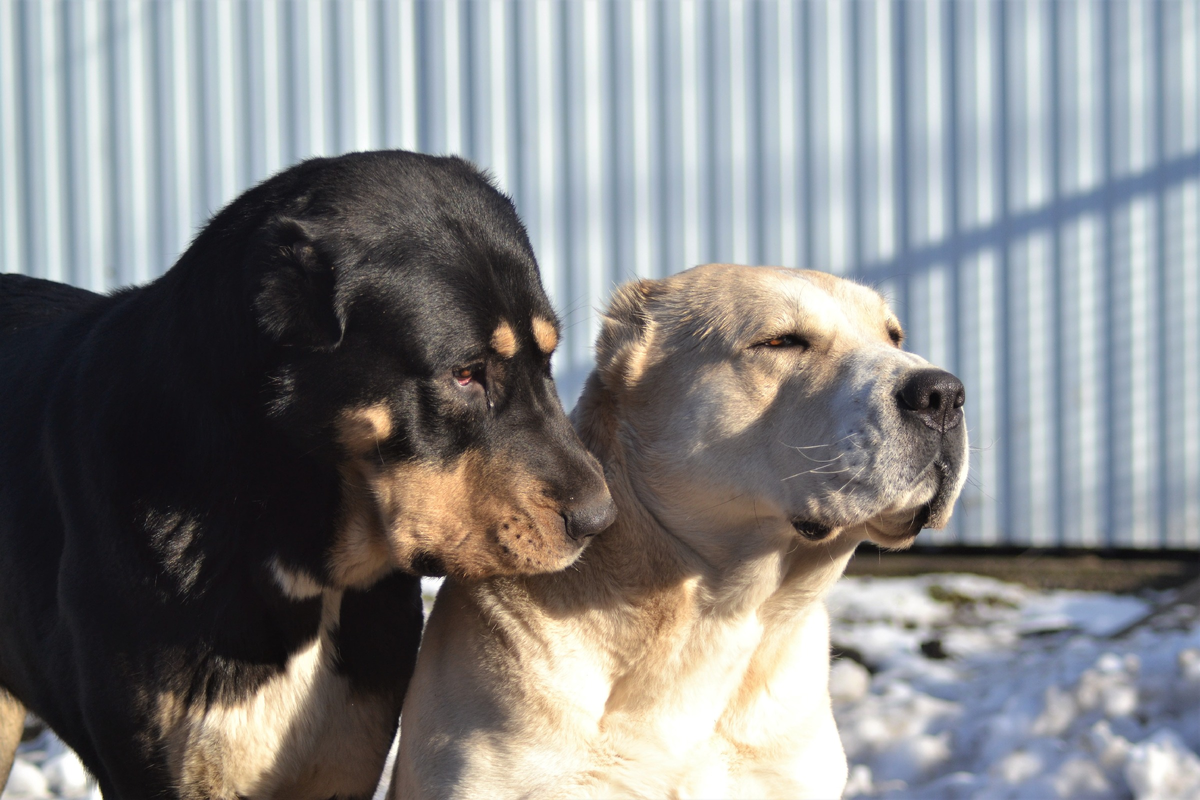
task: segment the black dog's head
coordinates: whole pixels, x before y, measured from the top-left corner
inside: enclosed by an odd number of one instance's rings
[[[307,162],[280,176],[292,190],[273,203],[276,212],[261,225],[248,270],[258,325],[268,344],[267,375],[269,418],[304,452],[322,453],[335,464],[342,484],[339,528],[326,562],[327,579],[343,586],[365,586],[392,568],[469,578],[559,570],[576,559],[588,537],[608,526],[616,514],[598,463],[580,444],[562,410],[549,370],[560,327],[542,287],[527,236],[509,200],[464,160],[383,151]]]

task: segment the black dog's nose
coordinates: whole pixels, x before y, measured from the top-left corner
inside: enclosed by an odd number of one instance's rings
[[[588,538],[601,532],[607,528],[616,520],[617,514],[616,506],[606,488],[603,493],[563,512],[567,532],[570,537],[577,540]]]
[[[898,393],[897,400],[902,412],[915,414],[924,424],[936,430],[947,431],[957,426],[962,418],[961,410],[965,401],[965,388],[959,379],[949,372],[934,367],[917,371],[908,376]]]

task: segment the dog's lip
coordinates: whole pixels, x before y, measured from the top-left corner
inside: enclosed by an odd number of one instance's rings
[[[791,523],[796,532],[805,539],[812,541],[820,541],[826,539],[833,533],[834,527],[829,525],[800,517],[791,519]]]
[[[910,524],[904,531],[896,535],[896,538],[905,539],[915,538],[926,526],[932,514],[932,501],[919,507],[914,515]]]
[[[937,487],[933,496],[926,502],[916,508],[915,512],[903,512],[912,514],[910,521],[899,530],[883,528],[878,524],[879,520],[874,524],[868,523],[871,529],[881,537],[889,542],[905,543],[915,539],[929,524],[938,510],[945,502],[947,467],[939,461],[932,465],[937,478]],[[896,515],[891,518],[896,520]]]
[[[795,516],[789,521],[797,534],[809,541],[823,541],[839,529],[865,525],[872,533],[871,537],[901,544],[913,540],[927,527],[941,516],[947,503],[950,468],[946,462],[938,460],[929,465],[937,482],[933,496],[914,510],[887,512],[870,520],[862,521],[822,522],[806,516]],[[894,526],[903,519],[902,526]]]
[[[930,502],[919,507],[912,513],[911,520],[904,527],[898,528],[888,525],[878,518],[866,523],[866,528],[869,532],[868,538],[876,543],[886,547],[902,547],[913,541],[926,526],[930,518],[932,511]]]
[[[934,496],[924,505],[923,527],[928,527],[931,523],[935,523],[935,527],[944,527],[946,520],[947,503],[952,503],[954,498],[950,497],[953,482],[950,478],[951,472],[950,466],[945,460],[937,460],[933,466],[936,474],[937,486]]]

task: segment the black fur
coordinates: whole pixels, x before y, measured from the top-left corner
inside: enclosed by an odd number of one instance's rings
[[[538,473],[554,473],[562,495],[594,490],[596,479],[559,406],[544,358],[505,364],[489,389],[488,408],[453,395],[452,370],[482,358],[498,319],[554,318],[524,231],[509,202],[465,162],[390,151],[307,161],[248,191],[214,217],[170,271],[148,285],[105,296],[21,276],[0,277],[0,685],[46,721],[97,777],[106,799],[176,796],[154,719],[156,698],[167,693],[193,705],[236,700],[257,688],[317,634],[322,601],[286,598],[266,565],[273,559],[331,583],[328,557],[343,501],[335,420],[347,408],[384,402],[398,428],[379,448],[381,461],[442,463],[469,448],[504,452]],[[395,571],[371,587],[345,591],[337,630],[338,666],[362,695],[399,712],[422,628],[418,577]]]

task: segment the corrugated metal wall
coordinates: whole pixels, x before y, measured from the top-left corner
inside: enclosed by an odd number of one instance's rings
[[[956,371],[968,385],[973,473],[953,529],[925,540],[938,542],[1197,547],[1200,535],[1200,0],[1016,2],[694,2],[630,0],[428,2],[359,0],[183,0],[100,2],[0,0],[0,267],[101,289],[146,280],[166,269],[207,217],[248,185],[306,156],[385,146],[464,154],[492,170],[526,219],[552,296],[569,326],[558,370],[566,394],[574,393],[586,371],[599,308],[614,283],[714,260],[802,265],[859,276],[886,289],[911,331],[911,347]]]

